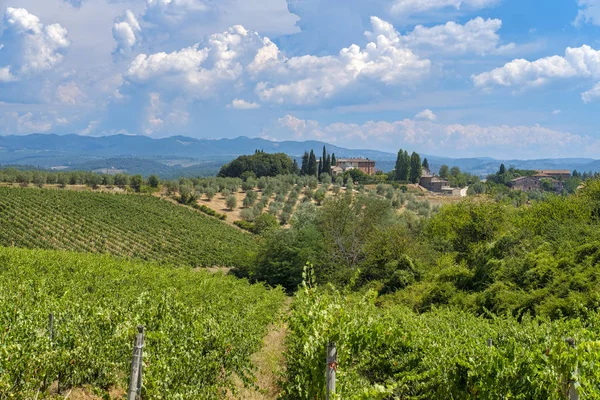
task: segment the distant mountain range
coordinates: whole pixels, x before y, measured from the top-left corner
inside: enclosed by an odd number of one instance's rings
[[[240,137],[233,139],[200,139],[178,136],[161,139],[154,139],[144,136],[117,135],[100,137],[92,137],[75,135],[34,134],[23,136],[0,136],[0,165],[28,165],[40,168],[67,169],[106,171],[123,171],[128,173],[157,174],[167,178],[179,176],[210,175],[216,174],[221,166],[240,155],[251,154],[258,149],[271,153],[282,152],[298,159],[304,152],[314,149],[319,157],[324,145],[339,158],[344,157],[365,157],[376,161],[378,170],[388,171],[394,168],[396,154],[366,149],[348,149],[318,141],[289,141],[277,142],[259,138]],[[496,171],[501,163],[523,169],[563,169],[585,171],[600,171],[600,160],[581,158],[526,160],[499,160],[487,157],[479,158],[449,158],[422,154],[422,157],[427,157],[432,169],[437,171],[441,165],[458,166],[464,171],[483,176]]]

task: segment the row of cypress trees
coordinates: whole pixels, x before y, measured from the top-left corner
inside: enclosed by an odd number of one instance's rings
[[[302,162],[300,170],[300,174],[303,175],[321,176],[321,174],[326,173],[331,175],[331,171],[332,167],[336,166],[336,158],[335,153],[331,154],[327,153],[326,146],[323,146],[323,151],[322,156],[317,163],[316,156],[313,149],[309,152],[305,152],[302,158]]]
[[[416,183],[418,183],[422,175],[424,168],[429,170],[429,164],[426,157],[421,164],[421,158],[418,153],[414,152],[409,156],[408,150],[399,149],[395,167],[395,177],[397,181]]]

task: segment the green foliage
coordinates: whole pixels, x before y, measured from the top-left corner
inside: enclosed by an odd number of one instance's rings
[[[274,321],[284,297],[280,290],[268,290],[231,277],[183,268],[162,267],[152,264],[126,261],[103,256],[64,252],[0,248],[0,325],[2,329],[0,359],[0,397],[25,399],[50,398],[49,387],[59,376],[62,389],[89,385],[107,396],[109,387],[127,388],[131,362],[132,346],[137,324],[145,326],[145,336],[142,397],[157,399],[175,398],[198,399],[220,398],[225,388],[232,390],[235,386],[232,377],[235,373],[248,385],[252,380],[251,354],[259,349],[268,324]],[[48,336],[48,316],[54,314],[53,341]]]
[[[418,183],[420,178],[422,174],[422,166],[420,157],[418,153],[414,152],[413,152],[410,159],[410,169],[409,178],[410,182],[414,184]]]
[[[277,228],[279,227],[279,223],[276,217],[270,214],[264,213],[255,218],[254,224],[254,233],[261,234]]]
[[[229,195],[226,200],[226,205],[229,209],[230,210],[234,210],[237,206],[237,199],[235,195]]]
[[[598,364],[600,358],[598,335],[598,315],[594,313],[593,322],[586,324],[578,320],[552,322],[527,318],[520,322],[510,317],[487,319],[457,310],[434,310],[420,315],[400,306],[378,307],[375,302],[375,293],[369,292],[363,296],[344,294],[334,289],[319,290],[308,281],[296,295],[288,323],[286,378],[283,399],[325,399],[325,383],[323,368],[327,343],[337,343],[338,357],[336,395],[344,399],[461,399],[482,398],[565,399],[568,391],[567,382],[572,379],[582,397],[593,398],[600,396]],[[574,337],[575,350],[565,341],[566,337]],[[493,347],[487,347],[488,338],[492,340]]]
[[[253,172],[252,177],[259,177],[269,176],[273,177],[279,175],[295,173],[294,168],[294,163],[290,157],[283,153],[270,154],[259,151],[250,156],[241,156],[230,163],[222,167],[218,175],[220,177],[240,177],[247,172]],[[245,177],[249,176],[246,173]]]
[[[155,175],[151,175],[148,179],[148,185],[152,187],[153,188],[158,188],[160,183],[160,182],[159,178]]]
[[[247,265],[251,262],[247,256],[256,249],[256,244],[251,237],[238,230],[186,207],[178,206],[152,196],[68,191],[49,189],[0,188],[0,244],[6,246],[49,249],[64,249],[82,252],[108,253],[127,258],[136,258],[180,265],[205,266],[228,266]]]

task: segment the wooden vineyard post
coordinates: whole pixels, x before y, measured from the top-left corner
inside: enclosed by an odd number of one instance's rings
[[[127,400],[135,400],[139,399],[141,393],[142,371],[142,354],[144,339],[144,327],[140,325],[138,328],[138,332],[134,340],[134,346],[133,351],[131,373]]]
[[[487,346],[491,348],[493,346],[493,342],[491,338],[490,338],[488,339],[487,340]]]
[[[580,399],[577,386],[577,382],[570,378],[569,376],[568,381],[568,400],[578,400]],[[569,338],[565,340],[569,344],[572,349],[576,348],[575,340],[573,338]],[[579,375],[579,370],[577,365],[575,368],[574,375],[577,376]]]
[[[337,355],[337,350],[335,342],[330,342],[327,347],[326,372],[326,400],[330,400],[332,395],[335,394],[336,386]]]

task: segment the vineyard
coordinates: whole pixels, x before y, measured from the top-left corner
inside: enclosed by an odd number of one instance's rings
[[[30,248],[71,250],[80,252],[105,253],[127,258],[134,258],[176,265],[205,266],[234,266],[247,265],[249,253],[254,251],[256,244],[251,236],[204,214],[146,195],[127,195],[73,191],[56,189],[27,189],[1,187],[0,192],[0,245]]]
[[[289,321],[287,376],[284,399],[323,399],[325,394],[324,365],[327,343],[336,342],[338,351],[337,395],[342,399],[568,399],[569,388],[577,388],[581,398],[591,399],[600,397],[600,344],[598,340],[600,316],[594,315],[586,324],[577,319],[553,321],[528,318],[518,321],[513,318],[482,318],[463,311],[448,309],[433,310],[420,315],[402,306],[379,307],[375,305],[376,293],[358,294],[342,293],[334,289],[324,290],[307,285],[297,293]]]
[[[284,297],[280,290],[268,290],[259,285],[252,286],[244,281],[200,271],[119,260],[106,256],[55,251],[0,248],[0,399],[48,398],[52,387],[65,388],[91,385],[96,393],[107,399],[110,388],[127,388],[134,335],[138,324],[145,326],[143,398],[160,399],[201,399],[222,398],[226,390],[235,390],[232,381],[234,376],[247,384],[252,382],[251,354],[259,348],[267,325],[276,318]],[[54,313],[52,340],[48,328],[48,315]]]

